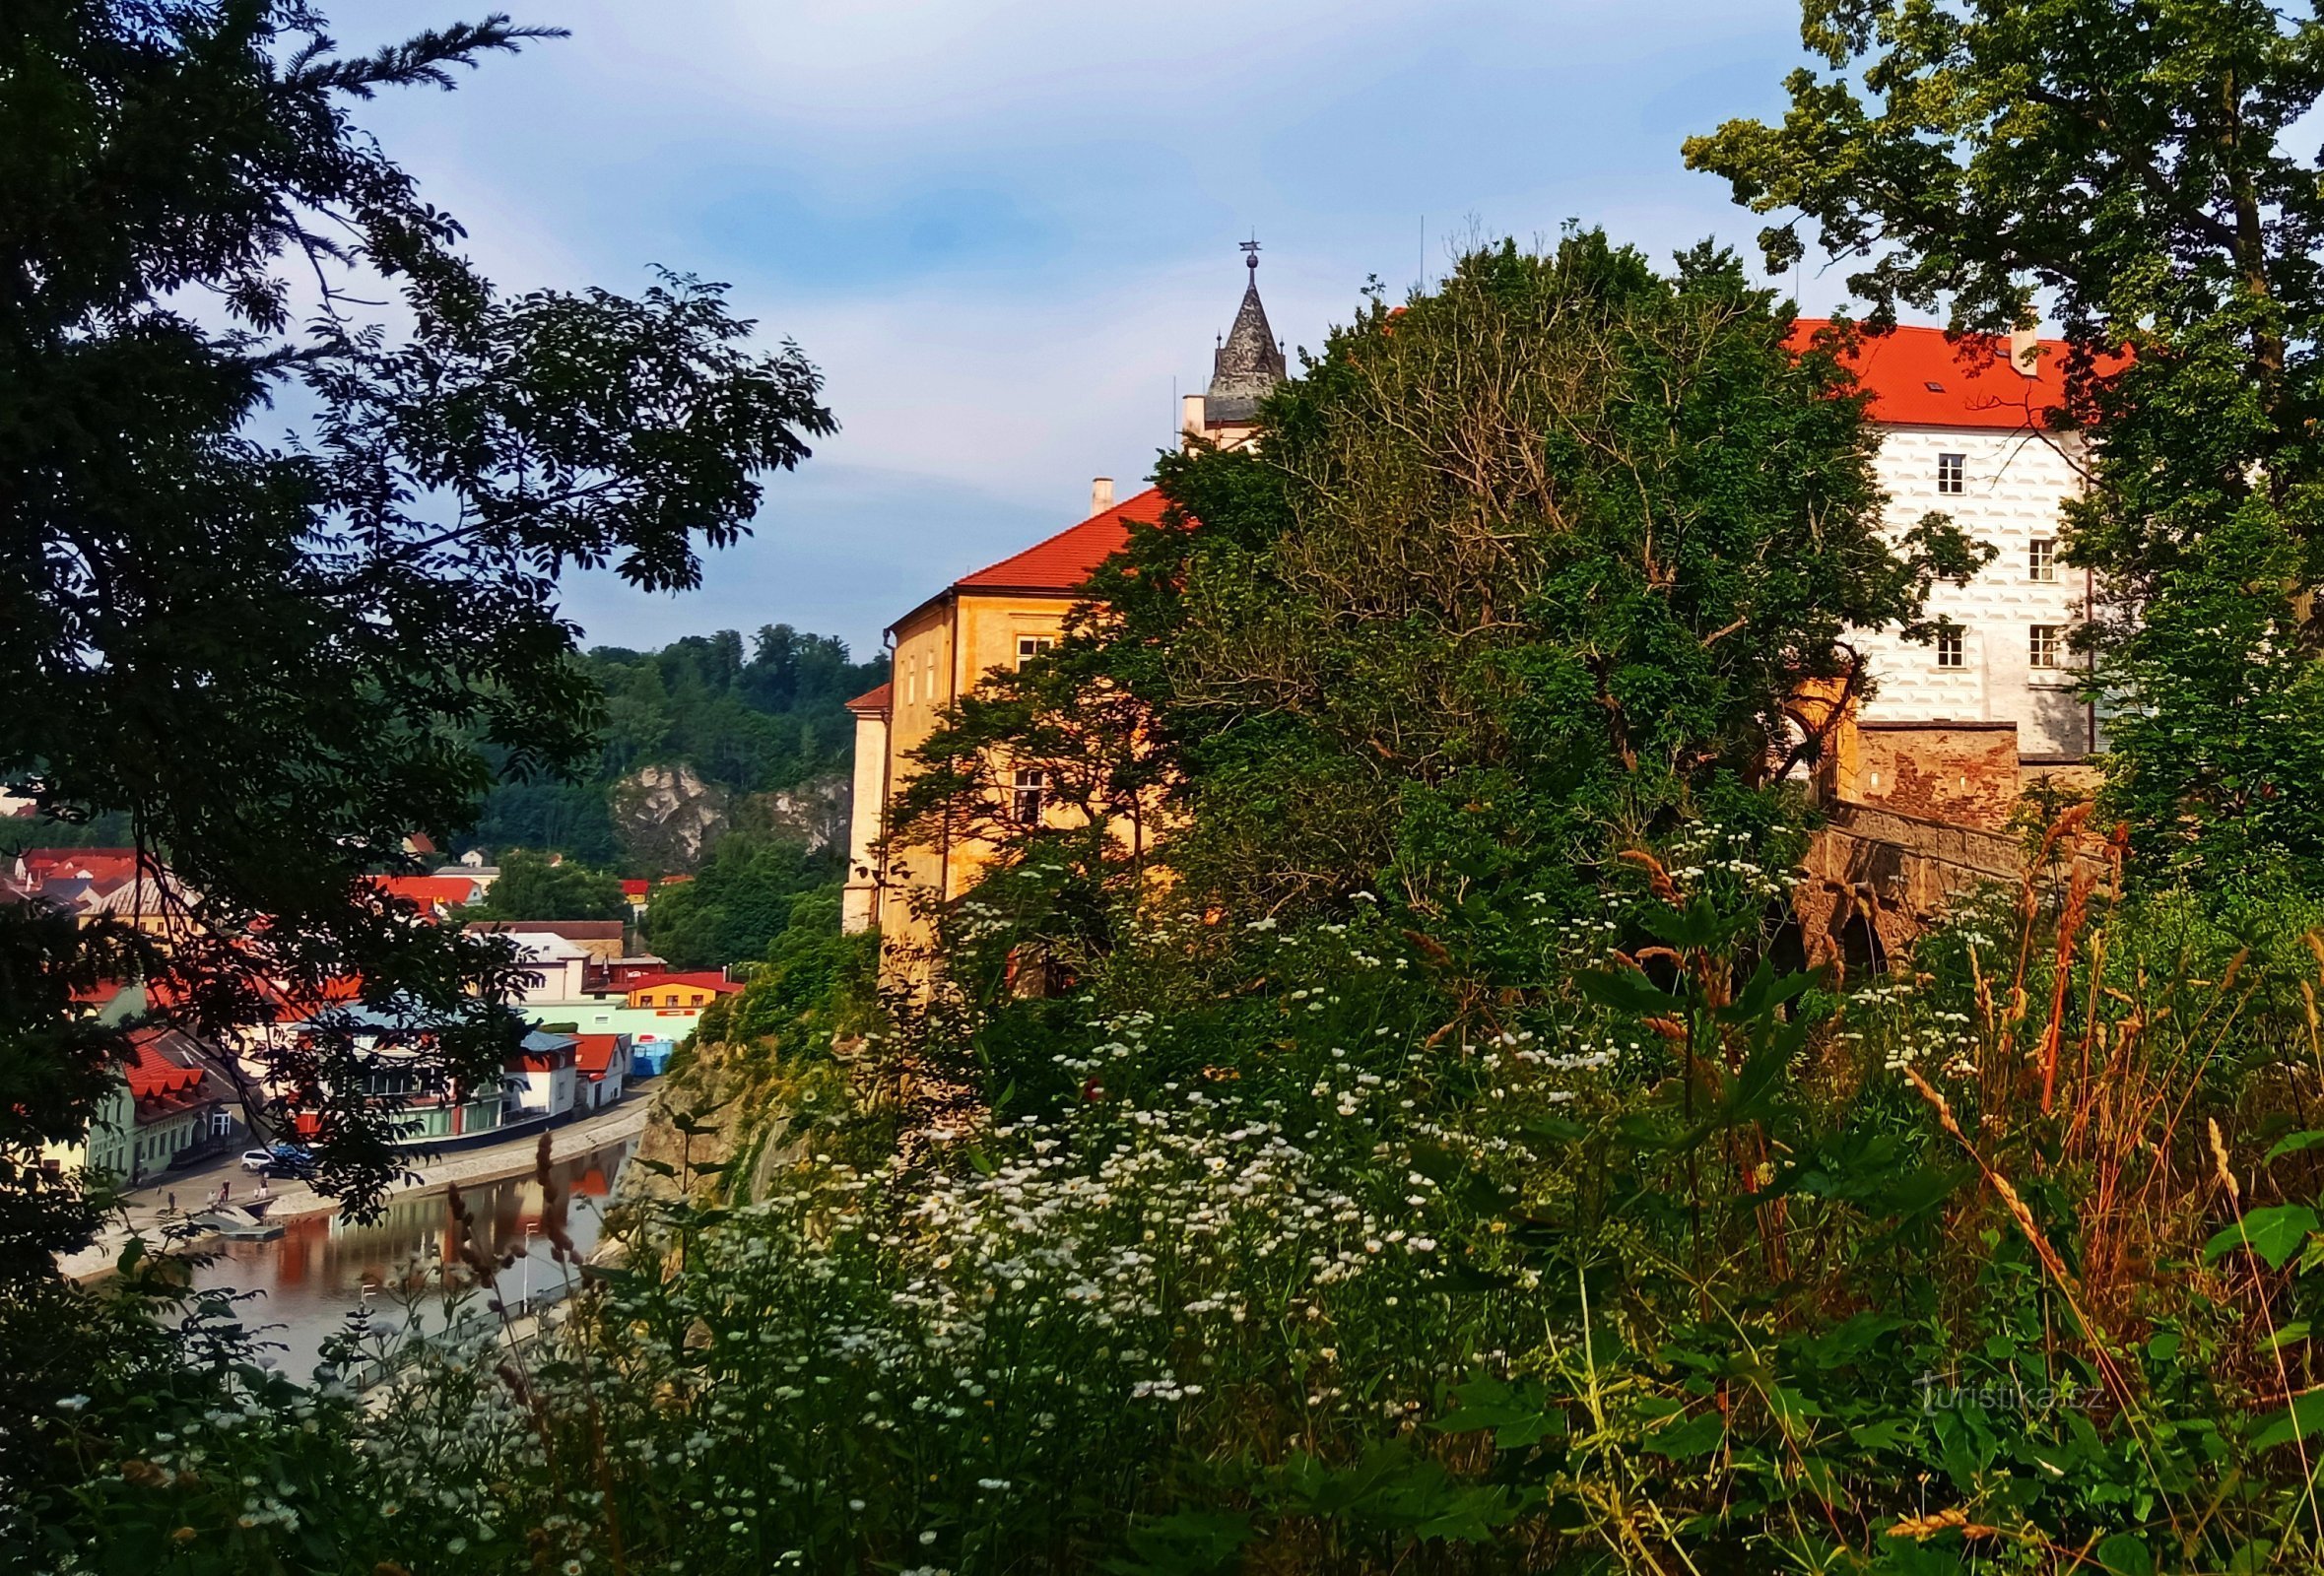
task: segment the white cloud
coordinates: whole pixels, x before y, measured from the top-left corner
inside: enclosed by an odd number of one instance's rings
[[[1255,227],[1267,244],[1260,283],[1278,335],[1312,348],[1374,271],[1399,293],[1421,268],[1421,220],[1440,238],[1477,214],[1487,233],[1548,234],[1575,215],[1662,251],[1712,230],[1746,241],[1759,223],[1727,206],[1721,183],[1678,169],[1681,132],[1774,106],[1778,75],[1797,50],[1793,0],[1449,4],[1411,0],[1186,0],[1167,6],[1084,1],[699,0],[677,6],[590,0],[519,16],[572,27],[574,38],[489,63],[455,95],[391,95],[360,114],[473,231],[472,252],[505,286],[590,283],[634,290],[654,261],[732,281],[737,308],[800,342],[825,371],[843,429],[799,476],[773,478],[760,539],[710,565],[716,589],[673,606],[576,584],[574,608],[596,637],[633,641],[719,624],[788,621],[865,640],[949,578],[1074,519],[1094,474],[1134,486],[1173,427],[1172,387],[1197,392],[1243,283],[1231,242]],[[333,13],[351,49],[442,18],[441,0],[373,0]]]

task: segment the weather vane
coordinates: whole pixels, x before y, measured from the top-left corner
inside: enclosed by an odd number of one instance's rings
[[[1254,231],[1253,238],[1237,244],[1246,255],[1246,266],[1254,272],[1258,264],[1258,254],[1261,244],[1256,240]]]

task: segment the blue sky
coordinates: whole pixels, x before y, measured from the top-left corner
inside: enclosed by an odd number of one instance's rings
[[[1242,289],[1236,242],[1255,231],[1264,244],[1260,286],[1279,336],[1314,346],[1375,274],[1400,296],[1464,233],[1543,238],[1575,217],[1661,254],[1709,233],[1749,250],[1760,222],[1728,204],[1723,183],[1681,168],[1680,139],[1731,116],[1779,112],[1782,75],[1800,61],[1796,3],[1766,0],[1413,4],[1387,0],[1184,0],[1169,6],[1103,0],[545,0],[512,5],[517,21],[569,27],[574,36],[489,62],[455,93],[406,92],[364,106],[360,118],[471,231],[471,252],[503,287],[599,285],[633,292],[656,263],[722,281],[767,338],[794,337],[824,370],[842,430],[795,475],[773,479],[752,540],[709,558],[699,592],[647,597],[607,576],[575,576],[565,606],[595,643],[652,644],[689,632],[788,622],[875,650],[882,626],[949,581],[1080,518],[1096,474],[1133,492],[1174,425],[1173,391],[1198,391]],[[472,13],[432,2],[325,5],[349,50]],[[1836,275],[1798,281],[1812,309],[1836,300]]]

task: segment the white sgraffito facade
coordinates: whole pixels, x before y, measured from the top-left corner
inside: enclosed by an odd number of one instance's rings
[[[1948,720],[2018,723],[2020,755],[2029,762],[2080,760],[2101,745],[2078,687],[2082,657],[2064,648],[2066,631],[2082,619],[2090,593],[2085,573],[2055,560],[2063,503],[2082,489],[2071,434],[1883,424],[1877,470],[1888,502],[1884,520],[1898,538],[1930,513],[1946,513],[1964,534],[1997,550],[1994,559],[1966,586],[1940,585],[1930,599],[1930,611],[1962,625],[1958,667],[1945,665],[1939,646],[1904,641],[1892,632],[1851,634],[1850,639],[1865,655],[1878,691],[1861,709],[1865,722]],[[2036,627],[2057,631],[2054,669],[2033,666]],[[1959,493],[1940,492],[1941,456],[1960,455]],[[2049,580],[2037,578],[2036,542],[2050,544]]]

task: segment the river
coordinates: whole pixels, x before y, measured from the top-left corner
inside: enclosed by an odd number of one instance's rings
[[[440,1187],[401,1195],[369,1225],[349,1224],[334,1213],[288,1220],[286,1235],[268,1242],[228,1242],[194,1277],[195,1285],[258,1293],[242,1307],[242,1323],[260,1335],[263,1355],[287,1373],[304,1379],[315,1366],[323,1341],[344,1327],[348,1313],[366,1302],[383,1313],[394,1305],[393,1288],[417,1270],[434,1266],[450,1242],[453,1223],[446,1191]],[[501,1293],[513,1297],[553,1284],[566,1274],[540,1233],[541,1185],[530,1174],[501,1181],[462,1185],[462,1196],[487,1246],[497,1254],[517,1251],[520,1257],[498,1279]],[[574,1243],[586,1254],[598,1237],[603,1210],[635,1140],[624,1139],[553,1163],[553,1175],[572,1196],[567,1219]]]

